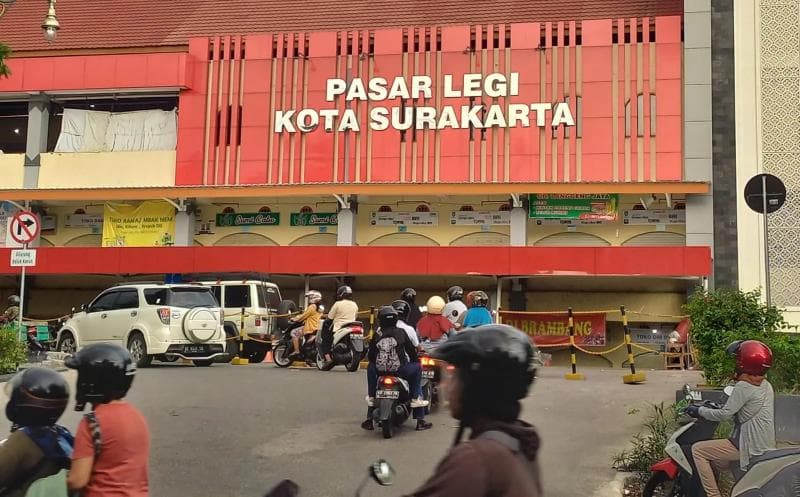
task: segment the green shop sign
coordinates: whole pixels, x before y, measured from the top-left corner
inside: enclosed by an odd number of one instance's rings
[[[280,224],[280,213],[264,212],[259,212],[255,213],[240,213],[216,214],[216,226],[221,227],[257,226],[276,226]]]
[[[290,218],[290,226],[337,226],[337,213],[313,213],[299,212],[297,213],[291,213]]]
[[[529,217],[539,219],[559,219],[605,221],[615,221],[618,216],[618,194],[612,194],[530,194],[529,199]]]

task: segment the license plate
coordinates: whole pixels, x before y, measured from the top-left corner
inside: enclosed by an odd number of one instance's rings
[[[204,353],[205,351],[205,347],[201,345],[188,345],[184,347],[184,352],[187,353]]]
[[[378,390],[377,393],[377,398],[381,399],[398,399],[399,397],[399,393],[401,392],[394,390]]]
[[[435,371],[431,370],[423,370],[422,373],[422,378],[427,379],[433,379],[435,375]]]
[[[351,334],[351,341],[354,349],[358,352],[363,352],[364,348],[364,342],[363,337],[359,336],[352,336]]]

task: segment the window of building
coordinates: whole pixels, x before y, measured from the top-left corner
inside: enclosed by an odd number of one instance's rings
[[[415,208],[416,212],[430,212],[430,208],[428,205],[424,204],[420,204]]]
[[[474,208],[472,206],[468,205],[464,205],[459,208],[459,211],[465,212],[469,212],[474,211]]]
[[[226,207],[222,210],[222,214],[235,214],[236,210],[232,207]]]
[[[309,206],[306,205],[301,208],[299,212],[302,213],[311,213],[313,212],[313,208]]]
[[[259,210],[258,212],[263,213],[267,213],[272,212],[270,207],[266,206],[262,206]]]
[[[393,212],[392,207],[391,207],[387,205],[383,205],[378,208],[378,212]]]
[[[28,103],[24,102],[4,102],[0,103],[0,150],[3,153],[25,153],[27,136],[28,110]]]

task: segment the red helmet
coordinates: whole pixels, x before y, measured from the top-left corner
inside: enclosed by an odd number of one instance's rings
[[[745,373],[758,376],[764,376],[772,365],[773,355],[769,347],[760,341],[752,340],[743,341],[739,340],[732,343],[726,349],[729,354],[735,356],[736,360],[736,369],[737,373]]]

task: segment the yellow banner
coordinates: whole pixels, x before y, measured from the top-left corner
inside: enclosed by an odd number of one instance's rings
[[[146,201],[136,205],[106,203],[104,207],[103,238],[102,243],[103,247],[137,247],[170,246],[174,245],[175,221],[175,208],[166,201]]]

